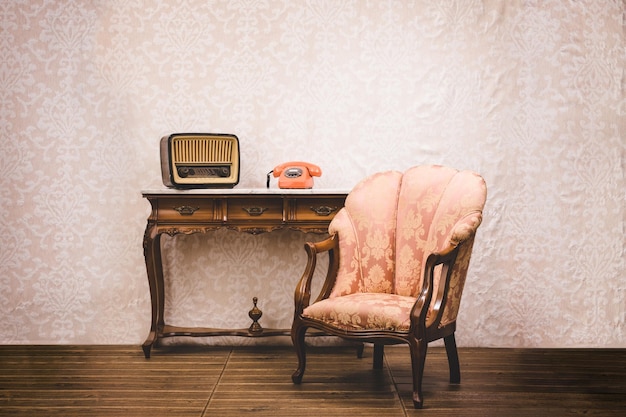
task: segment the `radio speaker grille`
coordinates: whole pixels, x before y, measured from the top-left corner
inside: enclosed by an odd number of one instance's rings
[[[200,139],[174,138],[172,142],[173,150],[173,158],[176,163],[230,163],[232,156],[233,141],[219,138]]]

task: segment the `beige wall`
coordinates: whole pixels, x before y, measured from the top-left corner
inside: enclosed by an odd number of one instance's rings
[[[226,0],[82,1],[11,0],[0,6],[0,332],[0,343],[142,343],[149,329],[149,297],[142,250],[142,237],[149,206],[139,191],[160,186],[158,139],[167,133],[193,131],[238,134],[242,150],[241,188],[264,187],[265,174],[280,161],[304,159],[319,164],[324,171],[317,188],[349,188],[368,173],[426,163],[439,163],[479,171],[490,187],[485,220],[479,231],[459,324],[458,343],[465,346],[563,346],[626,347],[625,188],[625,3],[618,0],[553,1],[309,0],[265,0],[242,2]],[[221,232],[165,240],[168,283],[171,287],[166,316],[172,324],[247,327],[252,296],[259,296],[264,327],[290,326],[293,288],[304,267],[303,240],[320,238],[287,231],[257,236]],[[248,338],[231,343],[253,343]]]

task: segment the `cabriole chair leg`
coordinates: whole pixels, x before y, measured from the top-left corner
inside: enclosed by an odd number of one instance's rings
[[[450,383],[456,384],[460,384],[460,366],[457,347],[456,345],[454,333],[451,334],[451,335],[444,337],[444,342],[446,350],[449,365],[450,375]]]
[[[306,353],[305,336],[307,328],[298,325],[294,323],[291,334],[292,338],[292,342],[294,346],[298,359],[298,366],[296,370],[292,375],[292,379],[293,383],[297,384],[301,383],[306,366]]]
[[[413,400],[414,408],[421,409],[423,405],[422,384],[422,380],[428,344],[426,341],[412,338],[409,341],[412,367],[413,389]]]

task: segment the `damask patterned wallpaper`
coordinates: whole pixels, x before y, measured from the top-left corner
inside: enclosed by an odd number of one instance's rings
[[[544,347],[626,347],[625,189],[625,3],[619,0],[443,0],[155,0],[151,1],[89,0],[11,0],[0,3],[0,343],[98,343],[141,344],[149,331],[150,304],[141,242],[149,206],[139,192],[161,187],[158,138],[177,131],[236,133],[241,143],[241,188],[264,187],[265,174],[280,162],[300,159],[317,163],[324,170],[316,188],[349,188],[370,172],[434,162],[480,172],[487,180],[489,193],[484,222],[478,234],[459,321],[458,344],[465,346]],[[322,238],[286,230],[257,236],[222,231],[164,240],[168,294],[166,316],[170,324],[247,327],[252,296],[258,296],[265,327],[290,327],[294,286],[304,267],[303,240]],[[238,338],[225,343],[257,343],[261,341]],[[216,338],[193,342],[216,343]]]

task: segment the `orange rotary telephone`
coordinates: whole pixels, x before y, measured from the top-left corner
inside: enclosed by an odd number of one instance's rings
[[[278,187],[284,189],[305,189],[313,187],[313,180],[312,176],[321,176],[321,170],[318,166],[305,162],[295,161],[281,164],[275,167],[272,172],[274,177],[279,177],[278,183]],[[269,172],[268,177],[267,185],[269,189]]]

